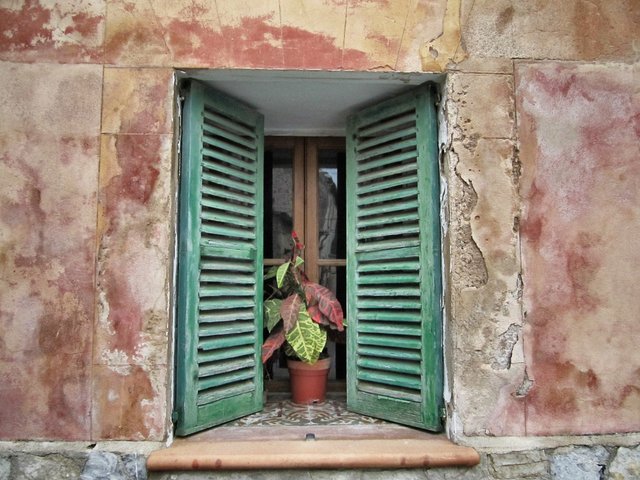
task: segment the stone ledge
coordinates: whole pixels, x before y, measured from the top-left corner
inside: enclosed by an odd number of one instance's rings
[[[300,469],[391,468],[427,468],[457,466],[476,466],[480,460],[479,454],[473,448],[456,445],[441,435],[426,439],[411,439],[315,440],[311,441],[299,440],[209,442],[180,441],[168,448],[152,452],[147,461],[147,468],[151,471],[210,470]]]

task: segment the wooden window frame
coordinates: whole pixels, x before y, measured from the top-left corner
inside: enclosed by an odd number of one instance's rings
[[[346,150],[346,139],[342,137],[298,137],[288,136],[286,137],[265,137],[265,150],[275,148],[287,148],[293,150],[293,228],[306,247],[303,253],[303,258],[305,262],[305,272],[311,281],[318,282],[320,267],[327,266],[346,267],[346,259],[320,259],[318,253],[318,154],[321,149],[342,148]],[[264,266],[278,265],[286,260],[282,258],[269,258],[264,260]]]

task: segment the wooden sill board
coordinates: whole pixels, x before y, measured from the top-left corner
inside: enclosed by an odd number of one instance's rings
[[[479,463],[479,455],[473,448],[456,445],[441,435],[433,435],[425,438],[363,439],[273,440],[235,441],[208,441],[178,440],[171,447],[153,452],[148,459],[147,468],[151,471],[210,470],[304,469],[388,468],[426,468],[456,466],[473,466]]]

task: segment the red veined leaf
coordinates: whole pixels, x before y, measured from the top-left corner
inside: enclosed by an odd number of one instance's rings
[[[334,328],[341,332],[344,329],[343,322],[344,317],[341,305],[332,292],[328,288],[313,282],[305,282],[304,285],[305,296],[308,306],[317,305],[318,309],[327,320],[330,328]]]
[[[322,325],[326,325],[329,326],[329,320],[322,314],[317,305],[310,305],[307,310],[310,316],[314,322]]]
[[[284,329],[285,333],[290,332],[295,326],[297,322],[300,309],[302,303],[302,299],[298,295],[294,293],[285,299],[282,303],[280,310],[280,314],[283,320]]]
[[[275,328],[264,342],[262,346],[262,363],[265,363],[273,354],[276,350],[282,346],[285,341],[285,335],[283,327],[280,325],[276,328]]]

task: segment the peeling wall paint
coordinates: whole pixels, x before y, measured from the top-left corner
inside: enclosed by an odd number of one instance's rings
[[[420,49],[420,55],[422,62],[422,71],[444,72],[449,62],[458,63],[466,57],[461,41],[461,0],[447,0],[445,13],[443,18],[442,31],[438,36],[426,42]]]

